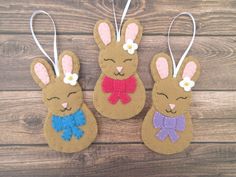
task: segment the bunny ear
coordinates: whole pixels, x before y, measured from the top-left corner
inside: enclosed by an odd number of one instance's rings
[[[123,26],[122,31],[122,37],[126,43],[127,40],[131,40],[136,42],[134,43],[140,43],[142,35],[143,29],[143,28],[138,20],[132,19],[130,19],[126,21]]]
[[[114,41],[115,35],[114,29],[110,21],[106,20],[101,20],[97,22],[94,28],[94,37],[97,44],[100,49],[104,48],[108,45],[113,41]]]
[[[32,62],[31,67],[31,74],[36,83],[42,88],[43,88],[49,84],[49,83],[53,81],[55,77],[51,67],[44,59],[36,59]]]
[[[80,69],[79,59],[78,58],[73,52],[69,51],[64,51],[60,54],[59,58],[59,62],[60,74],[61,77],[62,75],[63,79],[67,72],[68,73],[72,74],[74,73],[78,74],[78,73]]]
[[[198,61],[198,60],[195,59],[191,57],[188,57],[182,65],[180,71],[178,75],[178,78],[181,80],[187,77],[194,81],[195,81],[199,78],[200,72],[200,65]]]
[[[161,80],[166,79],[170,76],[172,76],[172,64],[171,60],[169,56],[165,54],[158,54],[154,56],[152,61],[151,64],[151,70],[153,78],[156,82]]]

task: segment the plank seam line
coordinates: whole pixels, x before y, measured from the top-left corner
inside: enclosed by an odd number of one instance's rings
[[[218,35],[212,34],[199,34],[195,36],[198,37],[236,37],[236,35],[232,34],[222,34]],[[83,35],[89,36],[93,36],[93,33],[81,33],[65,32],[57,32],[57,36],[64,35],[74,35],[85,36]],[[2,31],[1,33],[0,31],[0,35],[31,35],[31,33],[29,32],[12,32]],[[149,33],[144,33],[143,36],[163,36],[167,37],[167,34],[165,33],[153,33],[147,34]],[[173,33],[172,36],[177,37],[191,37],[191,34],[187,34],[185,35],[181,33]],[[53,35],[53,33],[47,32],[37,32],[36,31],[37,35]]]
[[[226,90],[222,89],[224,90],[218,90],[210,89],[212,90],[199,89],[195,89],[191,91],[194,92],[236,92],[236,89],[232,89]],[[5,90],[1,90],[0,88],[0,92],[29,92],[27,91],[32,92],[38,92],[42,90],[37,89],[33,89],[29,90],[25,89],[26,90],[9,90],[11,89]],[[91,92],[95,90],[92,89],[82,89],[83,92]],[[144,90],[146,90],[146,92],[151,91],[153,90],[150,88]]]
[[[142,142],[95,142],[97,143],[92,143],[92,145],[144,145],[144,143]],[[48,144],[0,144],[0,147],[11,147],[15,146],[22,147],[48,147]],[[191,144],[206,144],[204,145],[211,144],[236,144],[236,142],[191,142]]]

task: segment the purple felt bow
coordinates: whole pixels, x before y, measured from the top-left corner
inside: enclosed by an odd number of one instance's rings
[[[175,142],[179,139],[179,135],[175,132],[178,131],[184,131],[185,127],[185,118],[183,115],[175,117],[168,117],[163,115],[158,112],[155,112],[153,120],[153,123],[155,128],[159,128],[160,130],[156,135],[156,137],[162,141],[163,141],[169,136],[173,144]]]

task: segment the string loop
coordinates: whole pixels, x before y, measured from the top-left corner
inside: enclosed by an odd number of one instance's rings
[[[168,46],[170,54],[172,59],[174,72],[173,75],[173,77],[177,77],[178,72],[184,60],[192,46],[195,38],[196,32],[196,25],[195,20],[191,13],[187,12],[182,12],[184,13],[181,13],[175,17],[174,18],[171,23],[168,31]],[[192,21],[193,25],[193,33],[192,38],[187,48],[180,59],[178,64],[177,67],[175,61],[170,45],[170,32],[173,25],[173,24],[178,17],[184,15],[186,15],[190,17]]]
[[[122,15],[121,20],[119,27],[118,29],[118,26],[116,16],[114,4],[114,0],[112,0],[113,13],[115,22],[116,34],[117,40],[119,43],[121,35],[121,33],[120,35],[122,25],[125,17],[129,8],[131,1],[132,0],[127,0],[127,2]]]
[[[58,59],[57,43],[56,34],[56,29],[54,21],[50,15],[46,12],[42,10],[36,10],[38,11],[34,11],[30,19],[30,28],[32,35],[33,38],[36,44],[41,51],[51,62],[52,63],[57,77],[59,77]],[[38,15],[39,14],[43,14],[47,15],[50,19],[53,25],[54,35],[53,47],[54,53],[54,62],[51,58],[46,52],[41,45],[38,40],[34,32],[33,25],[33,20],[36,15]]]

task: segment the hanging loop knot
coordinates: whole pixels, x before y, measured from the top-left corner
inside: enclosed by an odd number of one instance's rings
[[[115,22],[116,33],[117,41],[118,43],[120,40],[121,36],[120,32],[121,34],[121,28],[125,17],[129,8],[131,1],[132,0],[127,0],[127,2],[122,15],[121,20],[119,27],[118,26],[116,16],[114,2],[114,0],[112,0],[113,13]]]
[[[58,59],[57,45],[56,34],[56,29],[54,21],[50,15],[46,12],[42,10],[36,10],[38,11],[34,11],[30,19],[30,28],[32,35],[33,38],[36,44],[44,55],[48,58],[53,65],[55,72],[57,77],[59,77]],[[35,16],[39,14],[43,14],[47,15],[50,19],[53,25],[54,35],[53,47],[54,55],[54,62],[51,58],[46,52],[41,45],[38,40],[34,32],[33,25],[33,21]]]
[[[192,46],[195,38],[196,32],[196,25],[195,20],[191,13],[187,12],[182,12],[184,13],[181,13],[175,17],[174,18],[171,23],[168,31],[168,47],[171,57],[173,65],[173,71],[174,69],[173,77],[177,77],[178,72],[184,60]],[[192,21],[193,25],[193,33],[192,38],[187,48],[180,59],[178,64],[177,67],[175,61],[170,45],[170,32],[173,25],[173,24],[178,17],[184,15],[186,15],[190,17]]]

